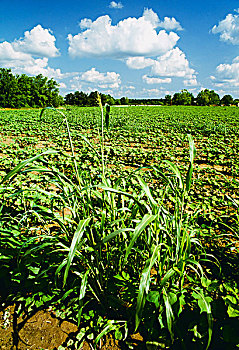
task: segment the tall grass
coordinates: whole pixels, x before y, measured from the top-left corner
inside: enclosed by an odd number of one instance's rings
[[[83,313],[99,308],[99,315],[106,317],[106,321],[95,336],[95,344],[108,332],[115,331],[119,339],[126,338],[128,332],[141,331],[146,341],[157,345],[178,343],[184,348],[187,341],[182,333],[179,320],[187,312],[193,309],[198,310],[207,316],[207,327],[196,340],[208,350],[212,335],[212,321],[210,300],[204,287],[207,280],[204,267],[206,259],[192,215],[187,212],[187,202],[192,184],[193,166],[196,151],[192,137],[188,134],[189,146],[189,163],[187,173],[183,176],[177,166],[171,162],[165,160],[164,167],[147,167],[157,178],[155,185],[160,191],[154,191],[144,180],[144,168],[140,168],[129,175],[112,180],[107,175],[104,156],[104,110],[99,98],[101,114],[101,156],[84,135],[79,135],[98,156],[101,163],[101,176],[97,183],[91,181],[91,176],[81,169],[81,164],[77,164],[67,118],[61,111],[56,112],[63,114],[63,121],[66,125],[71,149],[74,174],[68,177],[55,167],[50,167],[47,162],[47,157],[56,155],[57,151],[49,150],[22,162],[6,175],[2,182],[2,198],[7,196],[9,187],[13,188],[16,177],[25,176],[34,171],[41,175],[47,174],[48,178],[57,188],[59,192],[51,192],[39,187],[34,189],[34,193],[41,194],[40,202],[37,196],[30,202],[30,208],[23,214],[32,220],[32,212],[42,223],[42,232],[47,226],[54,225],[56,232],[39,234],[28,241],[27,250],[22,258],[24,261],[47,248],[52,259],[60,263],[50,265],[46,272],[43,267],[43,261],[35,278],[39,280],[40,273],[46,273],[52,278],[54,272],[56,286],[62,286],[65,294],[63,298],[77,306],[77,320],[80,328]],[[109,127],[109,107],[105,123]],[[26,196],[21,196],[21,202],[27,202]],[[20,196],[16,190],[11,196]],[[67,207],[68,215],[63,214]]]

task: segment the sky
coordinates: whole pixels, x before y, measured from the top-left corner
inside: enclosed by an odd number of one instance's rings
[[[44,0],[39,1],[15,0],[0,0],[0,68],[10,68],[14,74],[36,75],[41,74],[58,81],[61,95],[78,90],[88,93],[97,90],[117,98],[124,96],[131,98],[160,98],[187,88],[195,97],[201,90],[206,88],[215,90],[221,97],[229,93],[235,98],[239,98],[239,1],[209,0],[192,1],[168,0],[128,0],[116,1]]]

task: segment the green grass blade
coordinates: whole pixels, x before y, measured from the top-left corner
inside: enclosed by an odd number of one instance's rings
[[[186,177],[186,191],[188,192],[190,189],[192,180],[193,168],[193,164],[196,153],[196,150],[192,136],[188,134],[189,144],[189,145],[190,163],[188,169]]]
[[[147,196],[152,206],[155,206],[157,204],[153,197],[152,196],[149,186],[145,182],[141,177],[136,175],[137,178],[143,190]]]
[[[174,337],[173,330],[173,324],[174,318],[173,311],[171,306],[169,297],[165,288],[163,288],[163,297],[165,306],[166,314],[167,323],[168,329],[172,340],[172,342]]]
[[[79,296],[79,309],[77,317],[78,328],[79,327],[82,313],[83,307],[83,301],[86,293],[87,287],[88,275],[90,271],[89,269],[88,271],[86,271],[82,278],[81,283],[80,291]]]
[[[180,172],[177,166],[171,162],[167,160],[164,160],[164,161],[169,167],[176,176],[178,178],[179,182],[179,188],[182,189],[183,189],[183,180]]]
[[[141,221],[136,227],[133,234],[130,242],[127,248],[123,265],[127,261],[128,255],[129,255],[132,248],[135,242],[143,230],[154,220],[155,220],[156,216],[157,215],[145,214]]]
[[[20,163],[5,176],[1,182],[1,184],[5,182],[11,178],[18,173],[25,167],[30,163],[31,163],[43,156],[46,155],[59,153],[59,151],[53,150],[47,150],[47,151],[37,155]]]
[[[159,247],[155,247],[152,255],[151,258],[146,261],[146,264],[143,271],[141,276],[139,288],[139,292],[137,298],[136,312],[135,319],[135,331],[137,330],[141,320],[141,317],[145,302],[145,299],[150,287],[150,273],[153,266],[157,258],[157,254],[159,249]]]
[[[132,231],[134,230],[130,228],[126,228],[124,229],[120,229],[113,232],[106,236],[102,241],[104,243],[106,243],[118,235],[123,232]]]
[[[66,268],[65,270],[63,282],[63,286],[65,285],[69,270],[71,264],[76,252],[78,245],[86,227],[91,219],[92,218],[88,218],[80,221],[73,237],[67,260]]]

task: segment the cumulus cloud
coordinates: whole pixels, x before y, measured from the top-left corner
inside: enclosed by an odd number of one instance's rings
[[[134,69],[144,69],[144,68],[152,66],[154,62],[154,60],[150,58],[140,57],[131,57],[127,59],[126,58],[126,63],[129,68]]]
[[[152,10],[146,9],[141,17],[138,18],[132,17],[127,18],[113,25],[110,17],[106,15],[99,17],[94,21],[87,19],[81,20],[80,25],[82,32],[74,36],[70,34],[68,35],[69,45],[69,54],[72,56],[85,57],[83,56],[104,57],[125,58],[139,56],[156,56],[164,53],[172,49],[176,44],[179,38],[179,37],[176,33],[172,31],[168,33],[164,30],[157,31],[160,22],[157,14]]]
[[[92,24],[92,20],[87,18],[82,19],[79,23],[79,25],[82,30],[87,29],[89,29],[90,28]]]
[[[48,66],[48,58],[59,55],[59,51],[55,45],[55,37],[51,33],[49,29],[45,29],[40,25],[38,25],[31,30],[24,33],[24,37],[10,42],[5,41],[0,43],[0,66],[6,68],[11,68],[14,73],[34,75],[41,74],[50,78],[61,79],[65,77],[65,75],[61,73],[61,69],[54,69]]]
[[[48,66],[48,58],[36,59],[32,58],[27,64],[23,66],[19,65],[19,66],[14,68],[14,70],[16,70],[19,72],[31,75],[37,75],[41,74],[50,78],[59,79],[65,78],[64,77],[64,73],[63,75],[60,69],[54,69]]]
[[[184,85],[187,86],[197,86],[198,84],[196,77],[197,76],[193,76],[191,77],[193,78],[184,80]]]
[[[29,60],[30,58],[31,60],[31,55],[27,54],[26,53],[17,51],[14,49],[12,44],[6,41],[0,43],[0,62],[5,63],[3,62],[13,61],[17,61],[24,62]]]
[[[185,53],[177,47],[173,49],[155,59],[140,57],[134,57],[126,59],[126,63],[129,68],[136,69],[142,69],[147,67],[151,67],[150,75],[143,75],[143,80],[148,84],[171,83],[171,77],[180,77],[185,79],[184,82],[185,85],[197,85],[196,73],[194,69],[190,68],[189,62],[186,57]],[[166,79],[162,79],[163,76]]]
[[[80,79],[83,81],[92,83],[96,84],[100,84],[112,88],[118,88],[121,82],[120,80],[120,76],[118,73],[112,72],[102,73],[98,72],[95,68],[90,69],[92,70],[88,70],[88,71],[81,74]]]
[[[162,90],[160,89],[155,88],[151,89],[146,89],[145,87],[142,91],[143,95],[147,97],[148,96],[153,97],[157,97],[161,96],[162,92]]]
[[[221,64],[217,66],[215,76],[211,76],[211,79],[214,85],[218,87],[238,87],[239,85],[239,56],[237,56],[232,62],[232,64]]]
[[[96,70],[96,68],[92,68],[92,69],[82,73],[71,80],[71,87],[75,86],[79,87],[80,85],[81,89],[83,85],[86,84],[90,85],[95,88],[108,89],[117,89],[120,87],[121,81],[119,73],[111,72],[102,73]]]
[[[170,18],[168,17],[164,17],[164,21],[160,21],[159,23],[159,27],[163,28],[168,31],[174,30],[178,30],[179,31],[183,30],[183,29],[180,24],[174,17]]]
[[[184,52],[182,51],[177,47],[176,48],[169,51],[165,54],[160,57],[156,60],[154,60],[154,64],[152,66],[152,75],[156,76],[175,77],[183,77],[192,78],[195,73],[195,70],[189,67],[189,62],[186,57]]]
[[[146,75],[145,75],[141,78],[148,84],[167,84],[172,82],[172,79],[170,78],[160,78],[150,77]]]
[[[229,42],[235,45],[239,45],[239,16],[238,14],[232,15],[234,14],[228,14],[225,19],[221,20],[218,25],[215,25],[211,30],[213,34],[220,34],[220,40],[222,41]]]
[[[45,29],[40,25],[36,25],[31,31],[27,31],[24,33],[24,37],[14,41],[12,44],[14,49],[18,51],[30,54],[35,56],[42,57],[55,57],[59,54],[59,50],[56,48],[55,43],[56,39],[49,29]]]
[[[111,8],[118,9],[122,9],[123,7],[122,3],[120,2],[116,3],[118,2],[112,1],[111,2],[109,6]]]

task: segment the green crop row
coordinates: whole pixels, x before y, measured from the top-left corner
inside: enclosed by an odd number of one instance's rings
[[[78,324],[79,330],[69,347],[79,348],[85,339],[96,348],[110,331],[114,337],[131,348],[130,335],[139,331],[147,348],[194,349],[237,348],[239,341],[236,329],[239,325],[238,292],[238,230],[239,226],[238,195],[239,110],[235,108],[191,107],[112,107],[106,111],[101,108],[74,108],[67,110],[0,111],[1,159],[0,255],[1,303],[18,303],[18,313],[30,313],[37,308],[52,306],[59,317],[70,319]]]

